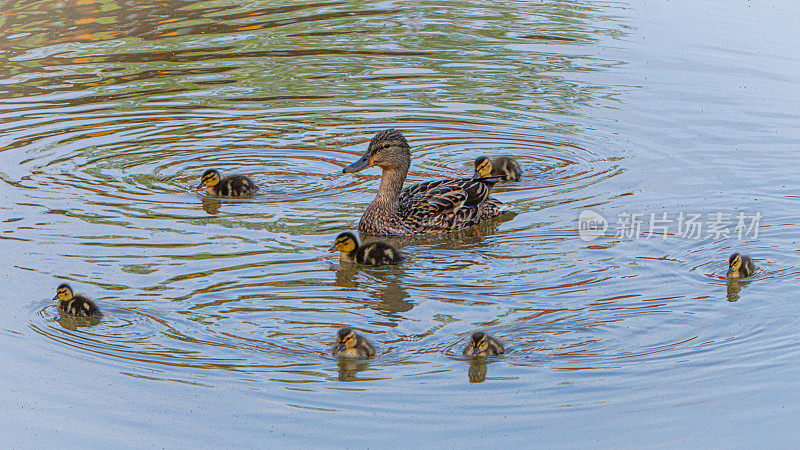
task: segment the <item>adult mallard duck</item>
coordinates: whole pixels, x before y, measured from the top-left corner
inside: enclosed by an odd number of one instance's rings
[[[483,332],[479,331],[473,333],[469,343],[463,351],[463,356],[496,356],[504,353],[504,347],[499,341]]]
[[[205,186],[207,191],[208,195],[216,197],[245,197],[253,195],[258,189],[257,185],[250,180],[247,176],[241,175],[232,175],[222,178],[216,169],[208,169],[202,174],[200,183],[197,187],[199,188]]]
[[[74,295],[71,287],[67,284],[62,284],[58,286],[56,296],[52,299],[57,301],[57,307],[59,311],[70,314],[85,317],[92,317],[99,318],[103,316],[97,307],[92,301],[85,297],[80,295]]]
[[[755,266],[750,257],[740,255],[739,253],[733,253],[729,259],[729,270],[727,274],[727,278],[743,278],[751,276],[755,271]]]
[[[360,335],[354,332],[351,328],[345,327],[337,331],[337,342],[333,352],[333,356],[342,356],[363,358],[370,357],[375,355],[375,348],[364,338]]]
[[[474,161],[475,173],[473,178],[481,177],[498,176],[504,181],[520,181],[522,173],[519,163],[513,158],[509,156],[498,156],[491,159],[485,156],[480,156]]]
[[[360,246],[357,239],[353,233],[345,232],[340,234],[336,237],[334,245],[330,249],[330,253],[337,250],[341,252],[340,260],[344,262],[355,263],[375,266],[393,264],[397,264],[402,261],[402,257],[398,251],[390,245],[382,242],[371,242]]]
[[[410,145],[398,130],[390,129],[377,133],[371,140],[367,150],[361,158],[343,169],[345,173],[357,172],[372,166],[379,166],[383,172],[378,193],[361,218],[358,229],[362,233],[370,235],[393,236],[407,236],[454,231],[470,227],[480,222],[493,218],[512,208],[489,196],[492,187],[500,178],[494,177],[448,179],[425,182],[402,189],[411,162]]]

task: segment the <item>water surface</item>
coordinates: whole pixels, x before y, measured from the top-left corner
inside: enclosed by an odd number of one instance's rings
[[[796,4],[757,5],[745,2],[662,4],[602,2],[330,2],[259,5],[222,1],[78,1],[13,2],[2,7],[0,34],[0,236],[4,253],[1,328],[3,361],[4,438],[14,446],[95,445],[112,440],[123,446],[248,445],[380,446],[533,445],[785,445],[797,442],[798,382],[797,294],[800,290],[797,229],[798,68]],[[514,154],[524,168],[523,181],[497,186],[494,196],[515,206],[515,214],[473,230],[433,238],[392,240],[408,258],[400,267],[360,268],[343,265],[327,251],[337,233],[354,228],[380,183],[377,169],[346,175],[340,169],[358,158],[376,131],[401,128],[414,149],[409,182],[469,175],[473,159],[482,154]],[[243,200],[208,199],[194,187],[209,167],[248,175],[261,187],[258,196]],[[63,281],[97,301],[106,317],[95,327],[59,315],[51,299]],[[368,362],[338,361],[329,355],[338,326],[356,327],[378,347],[378,355]],[[486,330],[506,343],[508,355],[482,363],[464,360],[460,351],[474,329]],[[726,260],[734,250],[753,256],[760,270],[750,281],[725,282]],[[589,209],[609,223],[603,238],[581,240],[578,216]],[[702,226],[698,236],[677,227],[693,214]],[[739,215],[758,225],[737,233]]]

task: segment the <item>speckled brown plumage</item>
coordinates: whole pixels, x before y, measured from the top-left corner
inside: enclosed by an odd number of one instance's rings
[[[492,186],[498,181],[498,177],[450,179],[420,183],[404,189],[402,187],[410,166],[410,147],[400,131],[390,129],[378,133],[371,141],[365,154],[356,162],[344,168],[343,172],[356,172],[374,165],[380,167],[383,171],[380,188],[375,198],[365,211],[359,223],[358,230],[364,234],[388,236],[420,235],[460,230],[497,216],[512,208],[489,196]]]

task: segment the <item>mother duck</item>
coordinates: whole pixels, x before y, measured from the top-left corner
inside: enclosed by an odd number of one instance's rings
[[[361,158],[343,169],[343,173],[354,173],[372,166],[379,166],[383,172],[378,193],[361,218],[358,229],[362,234],[383,236],[411,236],[460,230],[497,216],[512,208],[489,196],[492,186],[500,179],[496,177],[445,179],[421,183],[402,189],[411,163],[410,146],[402,134],[393,128],[377,133],[370,142],[367,150]]]

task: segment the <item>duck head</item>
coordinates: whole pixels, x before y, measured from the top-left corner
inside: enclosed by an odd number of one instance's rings
[[[349,232],[345,232],[338,235],[335,240],[334,244],[329,250],[330,252],[339,251],[343,253],[351,252],[358,247],[358,243],[357,239],[353,233]]]
[[[482,332],[474,332],[471,337],[472,352],[472,356],[476,356],[485,355],[485,352],[489,349],[489,345],[486,334]]]
[[[357,343],[357,338],[355,332],[350,328],[346,327],[338,330],[337,337],[337,352],[342,352],[348,349],[356,347]]]
[[[74,295],[71,287],[67,284],[62,284],[58,286],[56,296],[52,299],[55,301],[68,301],[72,299]]]
[[[492,170],[492,163],[490,159],[485,156],[481,156],[475,159],[474,165],[476,177],[490,177]]]
[[[199,188],[204,186],[208,187],[212,187],[218,184],[221,178],[219,172],[215,169],[207,169],[202,175],[200,184],[196,187]]]
[[[729,258],[729,270],[727,274],[728,277],[740,277],[740,270],[742,263],[742,256],[738,253],[733,253]]]
[[[410,146],[400,131],[393,129],[389,129],[380,132],[375,135],[370,142],[367,150],[361,158],[355,162],[343,168],[343,173],[352,173],[357,172],[372,166],[377,166],[385,170],[395,170],[407,172],[410,165]]]

